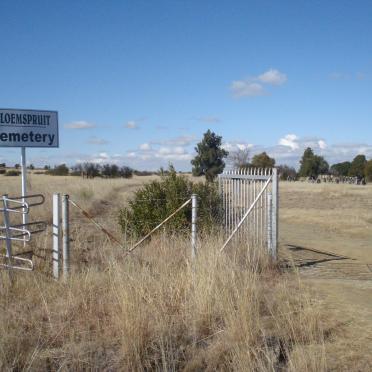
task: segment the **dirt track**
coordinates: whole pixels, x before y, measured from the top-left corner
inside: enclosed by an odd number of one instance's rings
[[[372,186],[337,185],[297,183],[280,183],[280,244],[279,255],[283,264],[293,264],[298,268],[301,278],[324,300],[324,307],[330,310],[329,323],[337,327],[332,342],[326,345],[331,370],[372,371],[372,207]]]

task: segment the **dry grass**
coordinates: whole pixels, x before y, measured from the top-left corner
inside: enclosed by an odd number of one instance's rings
[[[1,271],[0,324],[0,370],[167,370],[199,371],[204,370],[268,371],[328,371],[326,345],[331,342],[330,331],[333,325],[315,297],[302,283],[297,274],[280,274],[263,253],[249,250],[242,243],[230,246],[227,254],[219,254],[218,250],[223,240],[218,236],[204,238],[199,244],[199,255],[194,263],[189,262],[190,241],[174,236],[159,235],[137,250],[135,255],[125,258],[120,248],[112,244],[74,210],[73,217],[73,274],[70,280],[56,282],[50,276],[50,239],[42,236],[33,242],[37,270],[33,273],[16,273],[14,284],[10,283],[6,272]],[[43,192],[49,201],[52,192],[68,193],[117,234],[115,215],[118,209],[143,181],[143,177],[130,180],[83,180],[76,178],[35,175],[30,178],[32,192]],[[12,192],[19,181],[2,177],[0,181],[0,193]],[[32,219],[50,218],[50,201],[44,208],[33,211]]]
[[[0,328],[1,369],[30,370],[205,370],[272,371],[284,368],[295,371],[325,371],[324,336],[319,304],[312,301],[309,294],[295,277],[283,277],[262,257],[249,255],[240,247],[233,247],[235,255],[219,255],[216,250],[222,243],[217,238],[202,242],[198,259],[192,267],[188,259],[189,242],[173,237],[160,236],[143,247],[139,256],[123,260],[122,255],[110,245],[100,246],[102,258],[101,266],[77,272],[68,282],[57,282],[39,273],[18,273],[13,286],[8,282],[6,274],[2,273]]]

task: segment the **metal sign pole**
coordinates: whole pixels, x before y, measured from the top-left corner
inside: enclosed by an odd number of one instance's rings
[[[23,198],[22,201],[24,204],[25,200],[24,198],[27,194],[27,178],[26,157],[26,148],[22,146],[21,151],[21,183],[22,181],[21,188],[21,194]],[[22,215],[22,221],[24,225],[28,223],[28,214],[24,213]],[[24,242],[24,245],[26,245],[26,242]],[[26,229],[26,227],[23,228]]]

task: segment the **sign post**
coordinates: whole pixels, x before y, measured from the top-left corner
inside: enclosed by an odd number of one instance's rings
[[[21,194],[24,198],[27,194],[27,175],[26,156],[26,148],[22,146],[21,151],[21,178],[22,176],[21,183],[21,190],[22,194]],[[23,219],[23,223],[24,225],[28,223],[28,214],[22,214]],[[22,202],[23,202],[24,204],[25,200],[23,197]]]

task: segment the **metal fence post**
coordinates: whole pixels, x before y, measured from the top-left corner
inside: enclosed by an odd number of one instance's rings
[[[268,252],[271,256],[273,255],[272,236],[272,194],[268,194],[267,197],[267,238]]]
[[[52,254],[53,268],[53,274],[54,278],[59,279],[59,273],[60,251],[61,232],[60,223],[60,194],[56,193],[53,196],[53,250]]]
[[[196,194],[192,194],[191,198],[192,204],[192,212],[191,219],[192,217],[191,226],[191,256],[193,260],[196,256],[196,252],[197,232],[197,196]]]
[[[67,279],[69,275],[70,269],[70,249],[69,226],[69,195],[63,195],[62,198],[62,221],[63,243],[63,275],[64,279]]]
[[[277,169],[273,167],[272,194],[272,256],[275,261],[277,257],[278,245],[278,223],[279,203],[278,199],[279,199],[278,176]]]

